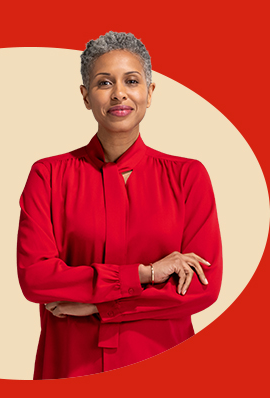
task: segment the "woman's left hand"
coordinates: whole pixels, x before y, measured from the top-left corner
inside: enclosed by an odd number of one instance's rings
[[[56,301],[58,302],[53,302],[46,304],[45,303],[45,308],[49,311],[55,316],[60,318],[64,318],[68,315],[77,316],[87,316],[92,315],[99,312],[97,308],[94,304],[86,303],[71,302],[65,301]]]

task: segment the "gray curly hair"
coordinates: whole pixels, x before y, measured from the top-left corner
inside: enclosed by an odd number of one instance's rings
[[[152,81],[152,73],[151,60],[150,56],[143,43],[138,39],[131,33],[117,32],[109,31],[104,35],[95,40],[91,40],[86,44],[86,48],[80,56],[81,58],[81,73],[84,86],[89,90],[90,77],[90,72],[93,66],[96,59],[102,55],[108,52],[115,50],[126,50],[139,56],[144,68],[147,86],[149,87]]]

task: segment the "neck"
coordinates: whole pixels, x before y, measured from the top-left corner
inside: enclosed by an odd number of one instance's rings
[[[105,134],[98,130],[97,135],[102,145],[104,152],[105,162],[114,162],[133,144],[139,136],[139,132],[129,133],[115,133]]]

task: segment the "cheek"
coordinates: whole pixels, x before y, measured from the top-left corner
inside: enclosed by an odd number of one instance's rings
[[[107,103],[108,99],[105,90],[104,92],[100,92],[96,93],[90,97],[90,100],[91,106],[94,111],[99,113],[103,110]]]
[[[138,95],[134,96],[134,99],[138,105],[139,106],[142,108],[146,108],[147,104],[148,98],[147,92],[141,92],[143,93],[138,93]]]
[[[93,102],[92,110],[93,114],[98,116],[99,115],[103,115],[105,113],[104,108],[104,103],[101,101],[95,100],[94,104]]]

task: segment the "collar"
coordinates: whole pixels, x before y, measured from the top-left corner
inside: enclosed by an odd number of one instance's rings
[[[111,163],[116,164],[118,168],[121,173],[126,171],[133,170],[136,165],[137,165],[144,155],[146,151],[146,146],[143,141],[140,134],[134,143],[114,162],[105,162],[104,151],[102,145],[96,133],[92,138],[89,143],[85,148],[88,156],[90,160],[98,169],[102,169],[106,164]]]

